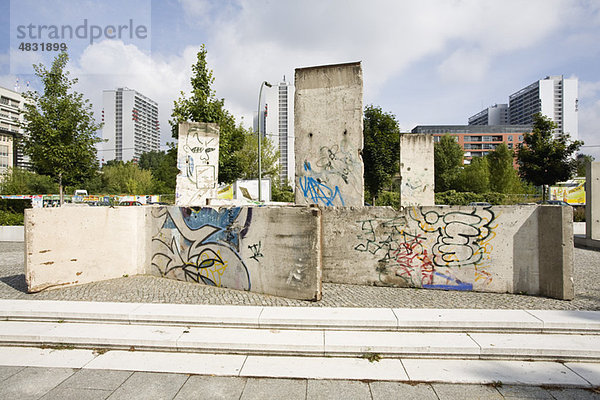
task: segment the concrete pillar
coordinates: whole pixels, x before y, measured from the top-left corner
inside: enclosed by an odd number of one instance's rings
[[[360,62],[345,64],[321,66],[295,69],[295,167],[296,171],[295,184],[295,200],[297,204],[316,204],[328,206],[363,206],[364,202],[363,162],[361,155],[363,144],[363,94],[362,71]]]
[[[217,197],[219,149],[219,130],[218,125],[210,123],[184,122],[179,124],[178,155],[178,166],[179,172],[176,183],[176,205],[187,206],[202,206],[207,204],[207,199]]]
[[[422,206],[431,206],[435,205],[434,191],[434,149],[433,136],[430,134],[411,134],[401,134],[400,139],[400,173],[401,177],[400,198],[400,205],[404,207],[417,205]]]
[[[600,240],[600,162],[593,162],[586,165],[586,238],[589,239]]]

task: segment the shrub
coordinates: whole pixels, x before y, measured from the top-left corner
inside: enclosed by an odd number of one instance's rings
[[[0,210],[0,226],[20,226],[24,225],[24,213],[16,213],[8,211]]]

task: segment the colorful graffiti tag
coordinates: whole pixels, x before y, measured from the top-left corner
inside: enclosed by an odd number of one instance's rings
[[[224,287],[243,290],[250,290],[250,277],[246,266],[240,255],[241,240],[245,237],[252,220],[252,209],[239,207],[218,209],[209,208],[159,207],[152,210],[158,229],[153,238],[153,249],[152,264],[163,277],[206,284],[212,286]]]
[[[403,215],[389,219],[371,219],[359,221],[361,232],[357,237],[360,241],[353,249],[360,252],[368,252],[378,257],[378,266],[379,278],[382,284],[397,286],[406,286],[458,290],[472,290],[474,282],[490,283],[493,275],[488,271],[490,263],[492,247],[491,241],[495,236],[493,222],[496,217],[491,207],[475,208],[471,211],[451,211],[445,212],[441,209],[428,209],[413,207],[407,213],[408,217]],[[470,271],[465,280],[466,268]]]
[[[315,163],[316,168],[306,159],[303,165],[304,175],[299,177],[299,186],[304,197],[312,203],[328,206],[344,206],[345,202],[342,194],[343,186],[340,190],[340,185],[347,186],[355,186],[356,177],[353,175],[357,169],[357,160],[351,153],[345,150],[343,146],[334,145],[330,147],[324,146],[319,149],[319,156]]]

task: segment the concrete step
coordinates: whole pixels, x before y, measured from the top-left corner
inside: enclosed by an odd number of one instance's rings
[[[600,335],[466,333],[444,332],[359,331],[353,330],[315,330],[203,327],[190,327],[159,325],[112,324],[73,322],[65,323],[22,321],[0,321],[0,346],[26,346],[60,348],[75,348],[121,350],[125,349],[170,352],[229,354],[278,356],[317,356],[382,358],[430,358],[502,360],[556,361],[591,362],[600,361]]]
[[[208,327],[295,330],[338,330],[418,332],[499,333],[578,334],[600,335],[600,311],[507,310],[451,309],[348,308],[304,307],[279,307],[126,303],[22,300],[0,300],[0,320],[14,321],[75,322],[130,325],[164,325],[174,327]]]

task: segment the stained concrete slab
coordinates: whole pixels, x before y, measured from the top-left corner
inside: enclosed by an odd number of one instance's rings
[[[342,327],[346,329],[386,329],[384,330],[396,329],[398,320],[390,308],[334,308],[330,307],[318,308],[284,307],[265,307],[260,316],[260,327],[277,327],[286,325],[290,327],[300,326],[304,329],[322,329],[330,327]]]
[[[511,385],[502,385],[495,388],[507,399],[525,399],[548,400],[555,400],[553,396],[545,389],[540,387],[533,386]]]
[[[48,348],[16,347],[0,347],[0,365],[11,366],[51,367],[62,368],[81,368],[96,357],[92,350],[72,349],[68,351]]]
[[[144,399],[144,398],[151,399],[173,399],[177,393],[189,377],[184,374],[165,374],[146,372],[136,372],[107,398],[111,400],[129,400],[133,398]]]
[[[430,382],[484,384],[489,384],[500,381],[504,384],[576,386],[586,387],[590,384],[585,380],[560,363],[544,362],[470,360],[452,360],[402,359],[402,363],[411,381]]]
[[[56,387],[39,399],[42,400],[103,400],[111,395],[112,391],[108,390],[91,389],[75,388],[68,388]]]
[[[271,400],[275,400],[279,399],[284,400],[298,400],[306,398],[306,387],[307,383],[305,380],[283,379],[278,379],[264,378],[260,379],[254,378],[248,378],[248,379],[240,400],[263,400],[267,397]]]
[[[14,375],[25,368],[24,366],[0,366],[0,382]]]
[[[174,398],[174,400],[195,400],[199,399],[208,400],[219,400],[240,399],[247,380],[246,378],[209,376],[202,376],[194,375],[189,378]]]
[[[75,372],[72,368],[44,368],[28,367],[7,379],[3,381],[0,387],[0,399],[36,400],[51,390]]]
[[[110,351],[99,356],[93,361],[86,365],[84,368],[89,369],[108,369],[134,371],[161,372],[238,376],[246,357],[242,355],[228,355],[177,353],[166,353],[135,351]]]
[[[306,398],[312,400],[346,399],[361,400],[363,399],[368,400],[372,399],[368,383],[358,381],[340,380],[309,380],[307,383]]]
[[[397,382],[372,382],[369,384],[373,400],[394,400],[398,399],[409,400],[439,400],[431,385],[427,384],[412,384]]]
[[[600,364],[596,363],[595,364],[589,363],[567,363],[564,365],[589,382],[593,386],[600,387]]]
[[[187,350],[201,349],[219,351],[219,350],[268,353],[273,352],[280,354],[290,354],[298,352],[305,354],[323,354],[323,331],[292,330],[236,329],[201,328],[197,328],[190,328],[188,333],[184,333],[177,343],[177,347],[180,351]]]
[[[563,388],[559,389],[550,389],[548,390],[556,400],[597,400],[600,398],[600,394],[598,391],[582,389],[576,389]]]
[[[336,379],[401,380],[405,381],[409,379],[399,359],[382,359],[378,362],[370,362],[366,359],[354,358],[319,357],[286,357],[264,356],[248,356],[239,376],[257,377],[261,376],[318,379]]]
[[[75,389],[86,389],[107,390],[111,391],[115,390],[129,378],[134,373],[130,371],[111,370],[91,369],[80,369],[61,384],[59,387]]]
[[[432,384],[433,389],[440,400],[472,399],[502,400],[503,396],[493,387],[488,386],[451,384]]]
[[[406,332],[371,332],[359,331],[355,332],[345,331],[325,331],[325,353],[332,355],[341,353],[358,355],[370,353],[407,354],[430,355],[428,356],[459,354],[465,357],[478,357],[480,352],[479,346],[471,340],[467,334],[459,333],[428,333]]]

